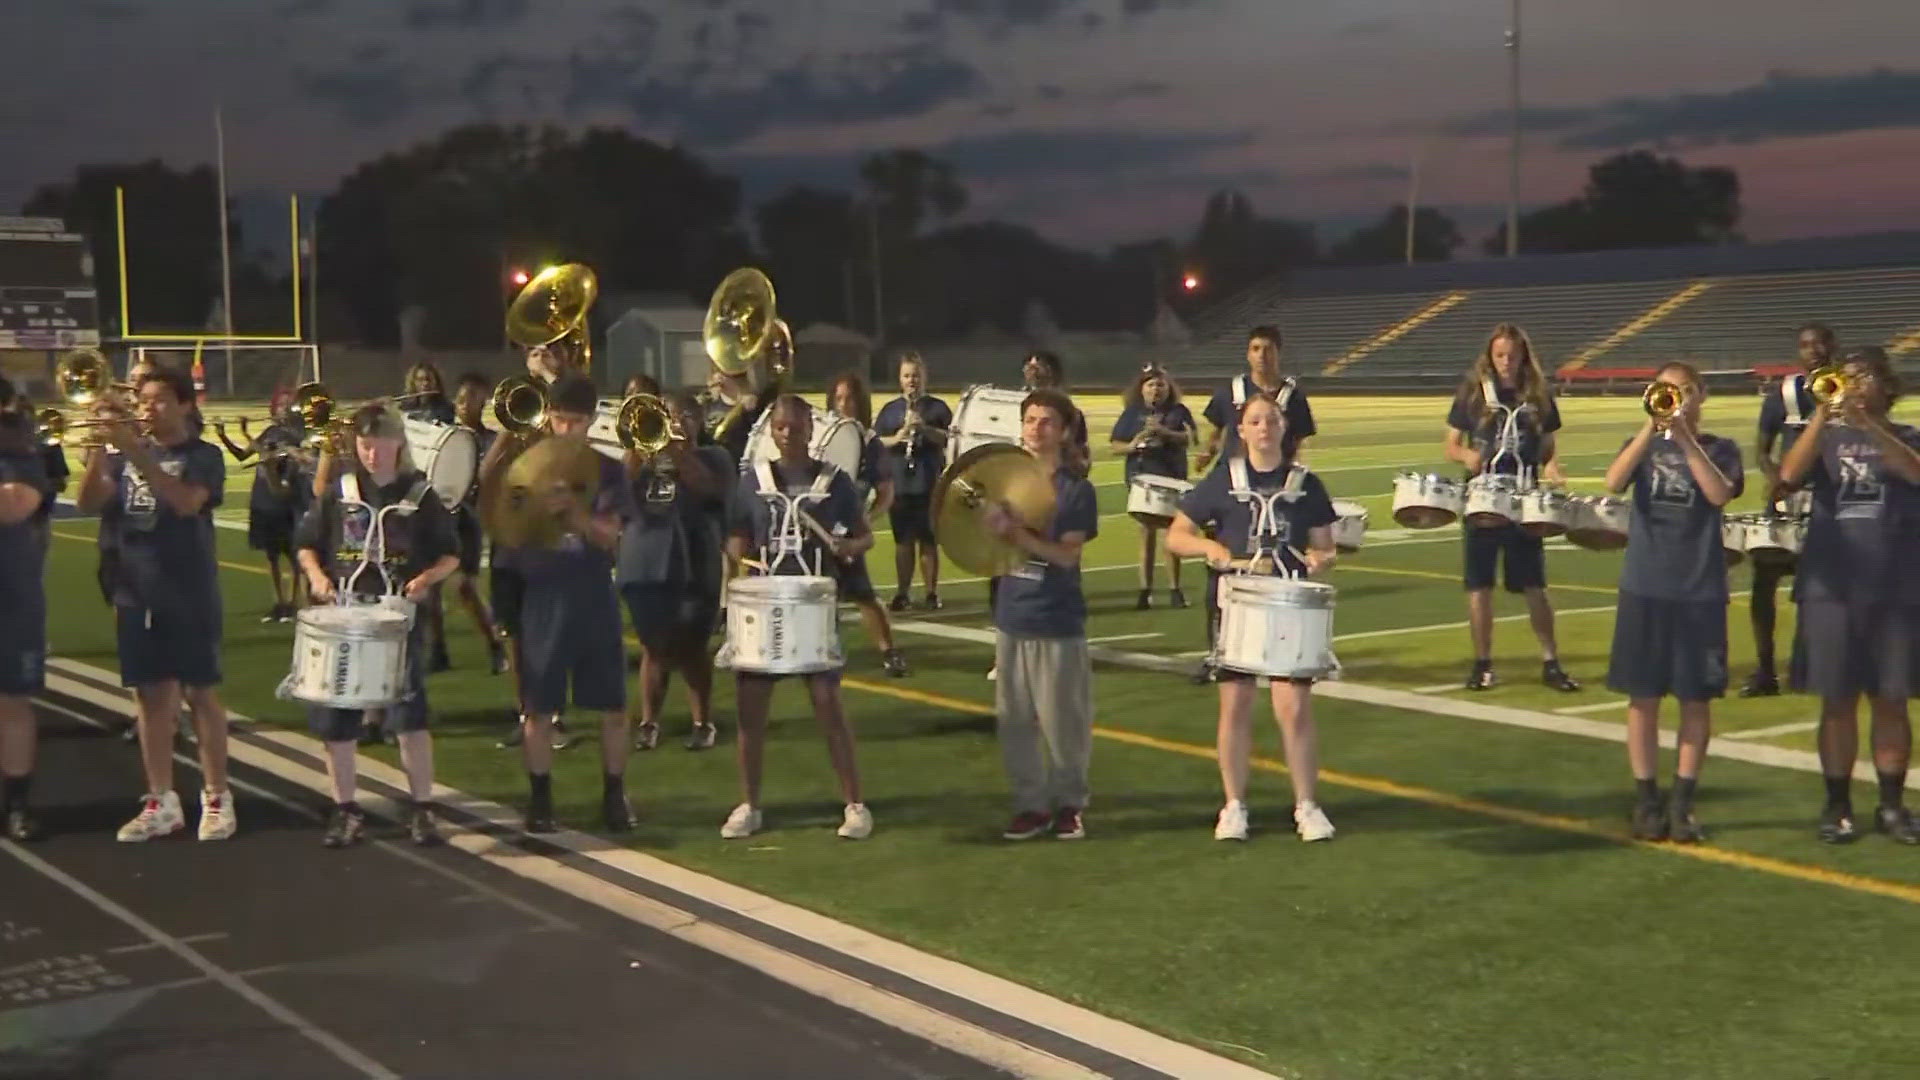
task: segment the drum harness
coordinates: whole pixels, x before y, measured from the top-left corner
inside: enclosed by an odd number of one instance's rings
[[[812,567],[805,560],[801,516],[805,505],[823,501],[828,497],[832,480],[840,470],[829,462],[820,462],[821,470],[807,490],[790,496],[780,489],[773,475],[772,461],[760,461],[754,466],[759,495],[768,503],[773,519],[767,544],[762,546],[761,552],[766,574],[774,574],[782,562],[789,559],[805,574],[817,577],[826,576],[822,571],[821,552],[815,551]]]
[[[1482,464],[1481,476],[1491,475],[1493,466],[1505,457],[1512,457],[1517,465],[1516,482],[1520,491],[1528,491],[1537,485],[1535,469],[1520,461],[1518,453],[1518,425],[1521,415],[1532,407],[1525,402],[1512,407],[1500,404],[1493,378],[1487,375],[1482,381],[1483,400],[1488,408],[1504,415],[1496,442],[1494,456]]]

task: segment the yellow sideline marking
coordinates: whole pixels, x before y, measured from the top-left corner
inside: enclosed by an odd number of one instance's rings
[[[1467,300],[1471,294],[1462,290],[1446,294],[1425,305],[1397,323],[1385,328],[1351,349],[1343,357],[1325,364],[1322,375],[1336,375],[1349,366],[1411,332],[1441,314]]]
[[[235,563],[216,559],[217,565],[224,568],[261,575],[267,575],[269,571],[261,567]],[[88,536],[53,529],[50,534],[59,538],[90,543],[98,542],[96,537]]]
[[[1324,769],[1318,774],[1325,783],[1545,830],[1565,832],[1711,863],[1920,905],[1920,885],[1869,877],[1711,845],[1686,845],[1636,840],[1622,832],[1581,819],[1502,805],[1382,778]],[[993,717],[996,711],[985,703],[843,676],[842,685],[885,696],[939,706],[968,715]],[[1092,733],[1105,740],[1217,762],[1214,748],[1096,725]],[[1284,775],[1288,769],[1280,760],[1255,756],[1250,764],[1260,771]]]
[[[1652,306],[1638,316],[1619,327],[1607,336],[1580,349],[1557,369],[1557,374],[1563,375],[1582,369],[1592,360],[1616,347],[1712,288],[1714,282],[1702,280],[1690,283]]]

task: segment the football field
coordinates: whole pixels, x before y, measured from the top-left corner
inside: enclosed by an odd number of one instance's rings
[[[777,691],[767,764],[766,831],[747,842],[722,842],[717,828],[737,799],[728,680],[715,687],[723,744],[703,754],[680,749],[688,714],[678,685],[670,694],[661,749],[637,755],[628,774],[640,825],[624,843],[1291,1078],[1906,1077],[1913,1073],[1906,1007],[1920,992],[1920,853],[1871,834],[1848,848],[1823,847],[1813,836],[1822,788],[1810,765],[1815,702],[1798,696],[1720,702],[1698,808],[1710,842],[1691,848],[1629,840],[1623,699],[1603,688],[1620,557],[1549,542],[1548,565],[1562,660],[1585,689],[1566,695],[1540,685],[1538,652],[1518,597],[1498,593],[1494,660],[1502,684],[1485,694],[1460,690],[1469,663],[1457,528],[1410,533],[1389,516],[1396,473],[1441,468],[1442,398],[1320,398],[1313,403],[1320,430],[1303,455],[1337,498],[1362,502],[1372,515],[1366,544],[1333,571],[1341,678],[1315,692],[1323,766],[1321,801],[1340,833],[1331,844],[1302,845],[1289,830],[1290,797],[1273,725],[1258,727],[1252,840],[1235,845],[1210,838],[1221,795],[1212,754],[1216,693],[1185,678],[1204,646],[1201,567],[1185,570],[1190,609],[1169,609],[1163,562],[1151,611],[1135,611],[1138,528],[1126,515],[1120,464],[1104,448],[1119,400],[1081,396],[1094,436],[1101,533],[1085,550],[1097,732],[1085,842],[1000,841],[1008,803],[992,729],[991,638],[984,583],[946,569],[943,610],[894,616],[912,675],[890,680],[851,611],[840,626],[851,657],[844,685],[876,832],[865,843],[840,842],[832,773],[799,686]],[[486,675],[486,652],[465,612],[448,604],[454,671],[430,679],[440,780],[474,795],[521,806],[525,784],[517,753],[494,748],[510,717],[508,679]],[[272,601],[263,563],[244,543],[247,472],[231,467],[220,541],[226,608],[226,702],[261,722],[300,727],[302,712],[273,694],[288,665],[290,627],[257,621]],[[49,565],[54,653],[113,669],[113,625],[94,584],[93,521],[61,519]],[[1597,491],[1607,462],[1642,419],[1637,398],[1563,400],[1562,460],[1575,490]],[[555,791],[564,825],[595,830],[598,752],[585,740],[557,757]],[[1758,509],[1751,448],[1758,398],[1726,396],[1708,402],[1703,426],[1746,447],[1750,492],[1733,509]],[[1736,686],[1753,667],[1744,567],[1732,571],[1731,665]],[[883,598],[892,595],[893,547],[883,522],[869,565]],[[1779,653],[1789,652],[1794,607],[1782,594]],[[1871,784],[1858,785],[1856,806],[1873,806]]]

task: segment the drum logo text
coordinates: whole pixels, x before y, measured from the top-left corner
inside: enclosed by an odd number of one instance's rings
[[[333,683],[336,694],[344,693],[348,688],[351,669],[351,645],[344,642],[336,647],[335,652],[334,674]]]
[[[785,627],[786,623],[784,606],[777,606],[772,607],[769,614],[770,638],[771,655],[775,657],[786,656],[786,651],[784,641],[786,632]]]

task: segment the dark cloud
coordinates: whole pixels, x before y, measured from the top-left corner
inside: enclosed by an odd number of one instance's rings
[[[405,12],[406,26],[418,30],[474,30],[497,29],[518,25],[527,16],[531,0],[411,0]]]
[[[335,6],[337,0],[287,0],[275,9],[275,16],[282,18],[293,18],[325,14]]]
[[[702,89],[697,78],[668,80],[652,73],[639,57],[573,58],[565,101],[572,107],[621,106],[643,120],[673,122],[687,140],[708,145],[728,146],[777,123],[808,122],[838,123],[913,117],[978,93],[986,81],[976,67],[924,43],[859,53],[847,53],[825,62],[803,61],[772,71],[761,85],[746,89]]]
[[[83,15],[102,21],[120,22],[137,18],[145,13],[139,6],[126,0],[81,0],[73,5]]]
[[[1355,183],[1397,181],[1406,181],[1410,175],[1409,167],[1387,162],[1373,162],[1332,167],[1305,175],[1301,179],[1319,182],[1342,183]]]
[[[1110,96],[1115,100],[1164,96],[1172,90],[1171,84],[1156,80],[1138,79],[1120,85],[1112,90]]]
[[[1052,101],[1057,100],[1065,96],[1064,88],[1055,84],[1042,84],[1036,88],[1036,92],[1044,100]]]
[[[1208,0],[1123,0],[1122,7],[1123,14],[1130,17],[1149,15],[1161,10],[1170,10],[1197,7]]]
[[[376,43],[369,43],[357,47],[353,53],[353,59],[356,64],[367,65],[376,63],[385,59],[392,53],[390,47],[384,44]]]
[[[1397,29],[1396,21],[1390,17],[1381,16],[1354,20],[1340,27],[1340,35],[1351,37],[1381,37],[1393,34]]]
[[[1087,129],[1079,130],[1021,130],[958,138],[926,149],[931,155],[953,162],[962,179],[995,180],[1048,175],[1115,175],[1143,170],[1160,172],[1167,163],[1187,160],[1206,152],[1244,147],[1253,140],[1250,132],[1145,132],[1115,129]]]
[[[297,75],[300,88],[326,105],[347,121],[364,127],[378,127],[409,114],[417,103],[417,92],[411,72],[401,67],[390,65],[382,67],[361,67],[329,72],[302,71]]]
[[[930,7],[904,13],[895,25],[911,34],[934,34],[952,25],[968,25],[993,38],[1002,38],[1015,31],[1055,28],[1075,28],[1088,33],[1098,30],[1107,20],[1100,10],[1093,10],[1089,0],[933,0]],[[1123,0],[1121,11],[1125,18],[1146,16],[1161,10],[1195,7],[1209,0]]]
[[[1877,69],[1866,72],[1827,76],[1772,72],[1761,82],[1723,92],[1678,94],[1659,98],[1622,98],[1592,106],[1524,109],[1521,120],[1527,130],[1556,133],[1560,147],[1579,150],[1616,150],[1644,144],[1666,147],[1698,147],[1920,126],[1920,73]],[[1504,133],[1510,124],[1505,112],[1492,111],[1458,120],[1448,130],[1470,136]]]

